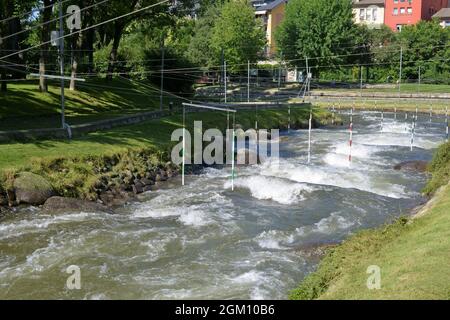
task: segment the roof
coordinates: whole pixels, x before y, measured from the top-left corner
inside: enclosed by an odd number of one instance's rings
[[[353,3],[353,7],[359,8],[360,7],[367,7],[373,5],[384,7],[385,1],[383,0],[360,0],[359,2],[355,2]]]
[[[269,3],[268,3],[256,8],[256,11],[268,11],[272,10],[282,4],[287,2],[289,0],[275,0]]]
[[[438,11],[434,16],[433,14],[433,18],[450,18],[450,8],[442,8],[442,9]]]

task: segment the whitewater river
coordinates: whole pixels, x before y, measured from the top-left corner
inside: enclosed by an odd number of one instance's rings
[[[410,151],[410,125],[405,123],[403,113],[399,122],[393,121],[393,114],[385,114],[385,124],[381,132],[380,113],[363,113],[355,116],[353,164],[348,166],[348,131],[345,127],[313,130],[313,155],[311,165],[306,164],[307,131],[292,131],[281,138],[281,162],[278,167],[269,163],[257,166],[238,168],[235,193],[230,190],[230,169],[206,169],[201,175],[187,178],[187,187],[180,187],[180,181],[172,180],[170,188],[144,195],[142,202],[122,207],[115,215],[77,212],[55,216],[45,215],[36,208],[30,208],[13,217],[2,218],[0,222],[0,298],[62,299],[283,299],[317,264],[317,259],[305,254],[303,249],[312,246],[339,242],[358,229],[378,226],[400,215],[423,201],[420,192],[427,178],[422,174],[392,170],[395,164],[409,160],[430,160],[434,149],[443,141],[445,132],[443,119],[434,119],[431,124],[425,115],[419,117],[414,151]],[[81,270],[81,290],[70,291],[66,288],[67,268],[76,264]]]

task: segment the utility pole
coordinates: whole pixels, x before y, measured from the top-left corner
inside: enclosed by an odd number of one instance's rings
[[[225,60],[224,61],[224,89],[225,105],[227,102],[227,64]]]
[[[280,60],[278,74],[278,94],[280,94],[281,86],[281,74],[282,70],[281,67],[283,55],[282,51],[280,54]]]
[[[307,80],[306,84],[306,88],[305,88],[307,92],[308,93],[304,95],[307,96],[309,95],[309,80],[310,82],[309,76],[310,72],[309,71],[309,61],[307,55],[306,58],[306,82]]]
[[[61,83],[60,81],[61,91],[61,115],[62,127],[64,130],[65,126],[65,97],[64,84],[65,86],[64,79],[64,38],[63,15],[63,9],[61,0],[58,1],[59,5],[59,39],[60,67]]]
[[[164,62],[165,56],[165,45],[164,47],[165,37],[163,33],[161,41],[161,53],[162,57],[161,64],[161,76],[160,95],[160,111],[164,110],[163,109],[163,99],[164,81],[164,72],[165,60]]]
[[[250,103],[250,61],[248,61],[248,69],[247,86],[247,102]]]
[[[403,49],[401,46],[400,55],[400,64],[399,81],[399,98],[401,98],[401,88],[402,76],[402,72],[403,56]]]
[[[360,97],[362,100],[363,93],[362,95],[363,87],[363,67],[364,66],[360,65]]]
[[[421,66],[419,66],[419,71],[418,86],[418,94],[420,94],[421,79]]]

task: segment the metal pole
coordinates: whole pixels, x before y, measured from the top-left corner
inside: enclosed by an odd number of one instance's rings
[[[363,83],[363,68],[364,67],[360,66],[360,98],[362,99]]]
[[[250,61],[248,61],[248,73],[247,90],[248,88],[247,93],[247,102],[250,103]]]
[[[351,166],[352,160],[352,156],[353,138],[353,107],[351,110],[350,121],[349,132],[350,130],[349,147],[349,166]]]
[[[234,191],[235,170],[235,131],[236,122],[235,119],[235,114],[233,114],[233,119],[232,138],[232,177],[232,191]]]
[[[281,51],[280,58],[279,68],[278,75],[278,94],[280,94],[281,86],[281,74],[282,68],[281,70],[282,57],[282,53]]]
[[[311,143],[312,125],[312,107],[310,111],[309,127],[309,131],[308,148],[308,164],[310,164],[311,160]]]
[[[309,61],[307,55],[306,58],[306,81],[307,81],[305,90],[307,91],[307,94],[304,95],[307,96],[309,95],[309,80],[310,82],[309,77]]]
[[[399,98],[401,98],[401,89],[402,73],[403,56],[403,49],[401,46],[400,57],[400,64],[399,81]]]
[[[227,64],[225,60],[224,61],[224,89],[225,99],[225,103],[227,103]]]
[[[421,66],[419,66],[419,72],[418,87],[418,94],[420,94],[421,79]]]
[[[185,186],[185,177],[186,153],[186,118],[185,107],[183,104],[183,146],[182,157],[183,155],[182,164],[182,186]]]
[[[62,127],[64,130],[65,126],[65,90],[64,92],[65,87],[64,78],[63,80],[64,74],[64,40],[63,13],[63,9],[61,0],[58,1],[59,5],[59,37],[60,37],[59,41],[60,41],[59,45],[60,57],[60,74],[62,78],[60,83],[61,89],[61,115]]]
[[[161,65],[161,76],[160,95],[160,111],[164,110],[163,109],[163,94],[164,82],[164,78],[165,54],[164,42],[165,42],[164,38],[164,34],[162,37],[161,46],[161,52],[162,56]]]

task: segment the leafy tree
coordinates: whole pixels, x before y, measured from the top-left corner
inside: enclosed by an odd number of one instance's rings
[[[404,63],[403,73],[405,78],[414,79],[418,79],[419,67],[420,65],[423,74],[427,77],[435,78],[445,70],[448,70],[448,63],[441,58],[448,52],[449,40],[449,32],[441,27],[438,21],[421,21],[418,24],[404,27],[401,33],[398,33],[398,45],[403,47],[404,51],[403,59]]]
[[[220,18],[221,5],[211,5],[201,17],[197,21],[194,28],[192,37],[186,53],[189,60],[198,65],[203,66],[213,66],[219,62],[219,57],[217,57],[217,53],[212,49],[211,42],[213,35],[215,22]]]
[[[353,60],[346,54],[350,54],[354,52],[354,46],[358,45],[357,40],[358,28],[353,24],[352,2],[347,0],[336,0],[332,1],[326,0],[292,0],[287,5],[285,18],[280,26],[276,31],[276,40],[279,48],[282,52],[284,57],[289,60],[300,59],[307,57],[314,58],[310,63],[318,65],[320,64],[327,65],[336,65]]]
[[[247,61],[256,62],[265,43],[265,35],[260,21],[255,18],[253,9],[248,0],[233,0],[224,4],[221,11],[220,17],[215,21],[211,39],[211,46],[218,61],[220,57],[223,49],[224,59],[230,64],[230,70],[236,72],[242,69],[242,65],[247,63]]]

